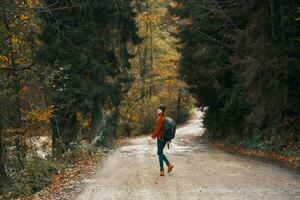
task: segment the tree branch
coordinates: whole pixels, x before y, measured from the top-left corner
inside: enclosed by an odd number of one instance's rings
[[[33,63],[23,68],[17,69],[8,67],[2,68],[0,68],[0,70],[4,70],[15,71],[22,71],[30,69],[31,67],[35,65],[35,63]]]
[[[42,8],[44,7],[34,8],[6,8],[2,6],[0,6],[0,11],[4,12],[5,13],[47,13],[55,11],[71,9],[78,8],[86,7],[88,5],[86,4],[77,4],[79,5],[67,6],[54,8],[48,7]]]

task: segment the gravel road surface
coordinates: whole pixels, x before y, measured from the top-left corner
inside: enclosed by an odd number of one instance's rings
[[[158,159],[156,153],[156,141],[149,143],[147,137],[140,137],[129,140],[127,144],[109,153],[95,174],[89,179],[84,180],[82,186],[82,192],[74,199],[81,200],[115,200],[119,199],[132,200],[224,200],[296,200],[300,200],[300,174],[273,164],[253,159],[232,155],[217,149],[201,139],[200,137],[203,132],[200,119],[203,114],[199,111],[195,111],[195,117],[185,125],[177,129],[176,139],[172,143],[169,149],[165,148],[165,154],[175,166],[171,174],[167,174],[163,177],[159,177],[159,168]]]

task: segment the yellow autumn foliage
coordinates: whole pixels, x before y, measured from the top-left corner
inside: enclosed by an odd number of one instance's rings
[[[21,127],[19,128],[13,127],[9,127],[3,130],[8,133],[24,133],[25,131],[25,129]]]
[[[90,124],[89,119],[88,121],[87,119],[82,122],[82,127],[86,129],[90,127]]]
[[[187,93],[186,84],[182,81],[177,79],[178,73],[179,62],[181,55],[174,47],[178,41],[166,30],[173,26],[169,23],[167,27],[160,26],[167,20],[169,15],[167,9],[162,9],[161,5],[169,2],[165,0],[158,0],[156,1],[148,1],[148,9],[137,15],[136,19],[139,29],[139,35],[144,38],[143,43],[133,50],[133,54],[138,55],[130,60],[131,65],[130,74],[134,76],[135,80],[127,94],[121,110],[121,126],[123,129],[120,133],[126,132],[126,135],[134,135],[149,134],[153,126],[156,116],[156,110],[158,105],[163,104],[167,106],[167,115],[173,118],[179,123],[184,122],[188,116],[188,112],[194,103],[194,99]]]
[[[31,15],[29,15],[21,14],[20,17],[21,20],[26,20],[30,19]]]
[[[176,1],[172,1],[168,4],[173,8],[182,8],[183,6],[183,4]]]
[[[19,42],[19,40],[16,35],[12,35],[10,39],[12,44],[18,44]]]
[[[0,55],[0,62],[8,62],[8,57],[3,55]]]
[[[52,106],[48,106],[50,107],[38,109],[30,111],[28,111],[23,109],[21,110],[24,115],[25,115],[25,119],[29,121],[44,122],[49,122],[50,118],[52,115],[54,111],[54,107]]]

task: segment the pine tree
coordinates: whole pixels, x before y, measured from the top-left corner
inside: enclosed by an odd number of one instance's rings
[[[106,0],[100,1],[94,0],[85,5],[85,1],[75,3],[83,6],[79,9],[69,9],[57,12],[54,12],[46,16],[49,18],[46,24],[43,39],[47,45],[40,55],[40,59],[51,65],[56,76],[51,84],[50,95],[53,103],[57,108],[52,124],[54,143],[58,139],[60,134],[65,144],[63,146],[69,147],[72,142],[76,142],[76,136],[78,129],[78,124],[76,120],[76,112],[82,113],[87,117],[91,116],[91,134],[89,137],[90,141],[98,134],[100,129],[105,125],[104,122],[103,109],[113,106],[117,109],[121,96],[122,83],[127,81],[126,76],[126,70],[129,66],[128,62],[129,56],[126,44],[131,39],[135,45],[139,40],[133,19],[133,14],[130,8],[130,1],[115,2]],[[56,6],[61,7],[75,4],[72,2],[63,1]],[[51,6],[52,1],[46,2]]]
[[[297,120],[299,113],[299,50],[299,42],[297,38],[299,34],[299,22],[292,17],[297,15],[297,5],[286,1],[244,1],[204,0],[190,2],[178,1],[172,5],[171,12],[180,18],[178,26],[179,31],[177,35],[181,40],[182,46],[180,50],[182,54],[181,67],[181,74],[190,85],[191,91],[197,95],[199,106],[207,107],[204,123],[212,136],[222,138],[233,138],[238,141],[243,139],[264,140],[273,136],[284,137],[297,134]],[[188,18],[189,24],[179,23]]]

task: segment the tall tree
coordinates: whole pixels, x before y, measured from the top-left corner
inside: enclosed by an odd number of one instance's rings
[[[128,61],[129,57],[127,50],[127,43],[130,39],[135,45],[139,39],[136,33],[136,28],[133,19],[133,13],[130,8],[130,1],[124,1],[120,2],[103,0],[104,1],[96,1],[82,2],[65,1],[57,3],[56,7],[63,7],[69,5],[82,5],[81,9],[70,9],[54,12],[46,16],[48,18],[43,37],[43,41],[47,45],[42,51],[40,58],[53,67],[53,72],[58,75],[50,86],[52,87],[50,95],[53,103],[56,107],[56,112],[52,119],[53,141],[63,140],[64,144],[55,147],[64,146],[69,147],[72,142],[76,142],[76,137],[78,129],[78,124],[76,117],[76,112],[81,112],[86,117],[90,117],[91,125],[91,134],[88,139],[92,140],[104,125],[105,120],[103,112],[105,108],[117,107],[119,103],[122,85],[127,80],[123,75],[129,67]],[[47,5],[52,5],[56,1],[47,1]]]
[[[299,44],[299,22],[292,16],[296,16],[299,3],[284,1],[234,1],[218,0],[184,1],[178,0],[171,5],[170,9],[173,14],[179,18],[177,28],[180,32],[174,33],[181,41],[180,53],[182,53],[181,66],[181,74],[190,85],[191,91],[197,95],[199,105],[207,108],[204,120],[204,124],[212,136],[222,138],[233,138],[240,140],[261,140],[268,139],[274,136],[286,138],[287,135],[299,135],[296,130],[299,113],[299,50],[296,54]]]

